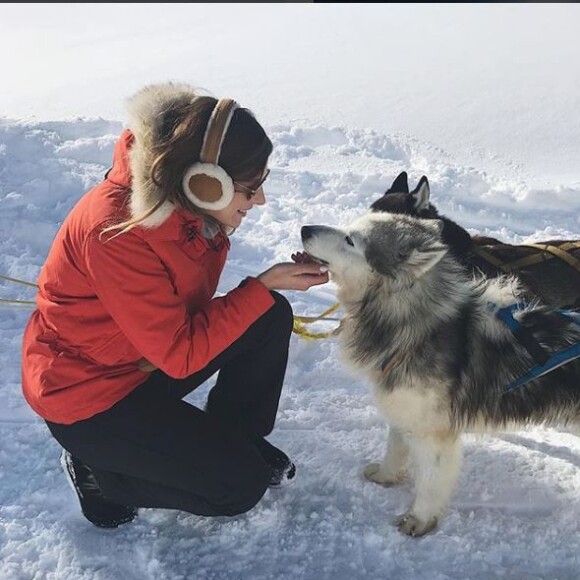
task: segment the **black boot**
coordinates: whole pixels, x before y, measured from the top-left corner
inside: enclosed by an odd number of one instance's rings
[[[78,498],[83,515],[96,526],[104,528],[115,528],[122,524],[130,522],[137,516],[137,508],[122,505],[109,501],[104,497],[91,469],[64,449],[61,458],[61,464],[70,483]]]
[[[272,469],[272,474],[269,483],[269,487],[281,487],[289,483],[294,479],[296,472],[296,468],[294,464],[285,453],[273,445],[263,438],[258,438],[255,443],[264,459]]]

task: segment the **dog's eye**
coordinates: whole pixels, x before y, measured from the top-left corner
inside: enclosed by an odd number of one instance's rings
[[[398,252],[397,254],[397,258],[401,261],[407,259],[409,254],[406,252]]]
[[[345,239],[345,240],[349,245],[354,247],[354,243],[350,236],[346,236]]]

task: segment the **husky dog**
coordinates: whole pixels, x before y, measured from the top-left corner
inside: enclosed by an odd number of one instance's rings
[[[301,233],[304,248],[311,257],[328,266],[332,279],[338,286],[338,298],[346,312],[338,337],[347,361],[367,375],[373,385],[378,406],[390,425],[385,458],[380,463],[369,463],[364,472],[367,479],[386,486],[403,482],[408,462],[413,469],[416,495],[408,512],[396,521],[401,532],[418,537],[435,529],[444,514],[461,468],[461,432],[506,430],[534,424],[574,424],[580,420],[580,358],[517,388],[507,389],[536,363],[513,329],[498,317],[496,309],[518,303],[519,291],[515,278],[474,279],[441,241],[442,221],[371,211],[344,229],[319,225],[303,226]],[[580,344],[580,327],[571,312],[569,316],[537,303],[518,305],[512,321],[539,349],[553,353]]]

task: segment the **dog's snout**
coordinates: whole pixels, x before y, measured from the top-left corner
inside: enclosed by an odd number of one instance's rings
[[[303,242],[315,236],[330,232],[332,230],[328,226],[316,225],[312,225],[308,226],[302,226],[301,231],[301,237]]]
[[[314,230],[316,226],[302,226],[301,231],[301,235],[302,241],[306,241],[314,235]]]

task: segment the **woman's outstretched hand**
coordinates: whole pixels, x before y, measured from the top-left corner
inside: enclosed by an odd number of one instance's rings
[[[257,277],[269,290],[306,290],[313,286],[326,283],[329,279],[327,268],[313,261],[299,261],[294,258],[299,254],[293,254],[292,258],[296,263],[281,263],[275,265],[261,274]]]

